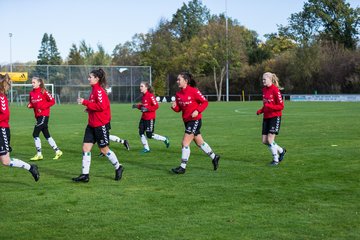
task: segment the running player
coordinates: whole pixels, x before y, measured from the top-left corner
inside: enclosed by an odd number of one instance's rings
[[[262,131],[262,143],[268,146],[273,156],[273,160],[269,165],[275,166],[279,164],[283,159],[286,152],[286,149],[279,146],[275,141],[275,136],[279,134],[280,127],[281,123],[282,110],[284,109],[284,103],[279,88],[279,82],[278,78],[275,74],[270,72],[265,72],[262,79],[264,87],[262,90],[263,94],[263,107],[257,111],[257,115],[264,114],[263,118]]]
[[[158,103],[155,98],[152,88],[148,82],[140,82],[140,92],[143,94],[141,104],[134,104],[133,107],[139,109],[142,113],[142,115],[139,124],[139,132],[140,138],[144,148],[141,152],[146,153],[150,152],[150,148],[147,139],[152,139],[164,142],[166,148],[169,148],[170,143],[168,138],[154,133],[156,113],[156,111],[159,107]]]
[[[172,169],[173,172],[177,174],[181,174],[185,173],[186,168],[190,155],[190,145],[193,140],[212,160],[214,170],[217,170],[220,158],[220,156],[215,154],[212,150],[210,146],[204,141],[200,132],[201,127],[202,123],[202,112],[206,109],[208,105],[208,101],[206,99],[196,87],[196,83],[191,74],[186,72],[183,72],[178,75],[177,79],[177,83],[180,90],[176,93],[175,100],[172,104],[172,109],[176,112],[182,111],[182,116],[185,126],[185,131],[182,142],[182,151],[181,162],[180,166]]]
[[[78,98],[77,103],[86,106],[86,111],[88,114],[88,124],[85,130],[83,145],[82,173],[77,177],[71,179],[75,182],[89,182],[89,176],[91,161],[91,150],[94,144],[97,143],[100,150],[109,160],[115,169],[115,180],[118,181],[121,179],[124,168],[119,162],[114,152],[109,149],[109,136],[111,115],[110,102],[107,94],[105,90],[106,84],[106,75],[102,68],[91,71],[88,77],[88,81],[92,88],[92,92],[90,93],[89,100],[86,100],[82,98]]]
[[[29,94],[29,101],[28,108],[33,108],[36,121],[33,132],[33,136],[37,153],[37,154],[29,160],[36,161],[44,159],[43,158],[40,138],[39,137],[41,131],[48,142],[55,152],[55,157],[52,159],[59,159],[63,154],[56,144],[55,140],[51,137],[48,129],[48,125],[50,113],[50,109],[55,103],[55,101],[51,94],[45,88],[43,79],[37,77],[33,77],[32,82],[33,90]]]
[[[3,165],[11,167],[23,168],[29,171],[32,175],[35,181],[38,181],[40,177],[40,174],[38,170],[37,165],[31,165],[21,160],[14,158],[10,158],[11,147],[10,146],[10,130],[9,123],[10,113],[8,104],[8,100],[6,95],[8,90],[10,89],[11,83],[10,77],[6,74],[4,75],[0,74],[0,103],[1,101],[0,114],[0,159]]]

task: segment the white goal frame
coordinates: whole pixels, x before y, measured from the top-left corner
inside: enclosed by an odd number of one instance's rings
[[[10,99],[11,104],[13,101],[13,87],[31,87],[32,90],[32,84],[11,84]],[[50,88],[51,94],[53,98],[55,98],[54,89],[54,84],[44,84],[47,89],[49,89],[50,86]],[[20,101],[22,105],[22,101],[20,96]],[[23,93],[22,95],[24,95]],[[27,95],[28,97],[28,94]]]

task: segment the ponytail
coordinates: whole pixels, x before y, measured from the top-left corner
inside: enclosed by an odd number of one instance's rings
[[[91,73],[92,74],[96,77],[99,78],[99,82],[100,86],[104,89],[106,89],[107,85],[106,75],[105,71],[101,68],[100,68],[96,70],[92,70]]]

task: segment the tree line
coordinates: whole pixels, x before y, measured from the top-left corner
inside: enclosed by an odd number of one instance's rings
[[[228,18],[223,14],[212,15],[207,7],[199,0],[193,0],[182,5],[172,16],[170,20],[164,19],[160,20],[157,26],[146,33],[135,34],[130,41],[116,45],[110,56],[99,43],[96,51],[83,40],[77,45],[73,43],[66,60],[62,60],[56,46],[54,37],[45,33],[42,40],[37,63],[39,65],[47,64],[54,65],[126,65],[151,66],[154,86],[158,95],[166,95],[168,89],[171,94],[177,89],[175,82],[178,72],[186,70],[194,74],[202,91],[206,94],[216,94],[219,100],[225,86],[226,62],[229,67],[230,94],[240,94],[243,89],[247,93],[260,93],[262,84],[261,77],[263,72],[270,71],[277,74],[285,93],[321,93],[326,94],[349,93],[360,93],[360,62],[359,41],[360,7],[353,8],[344,0],[309,0],[305,2],[302,11],[292,14],[289,18],[287,26],[279,25],[277,32],[265,35],[266,41],[261,41],[257,33],[241,25],[236,19]]]

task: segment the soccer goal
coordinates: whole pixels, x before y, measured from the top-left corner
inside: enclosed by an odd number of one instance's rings
[[[10,102],[14,102],[18,103],[22,105],[27,103],[29,98],[29,92],[33,89],[32,84],[11,84],[10,95]],[[60,101],[59,96],[54,94],[54,84],[45,84],[45,87],[51,94],[55,99],[55,100],[59,105]]]

